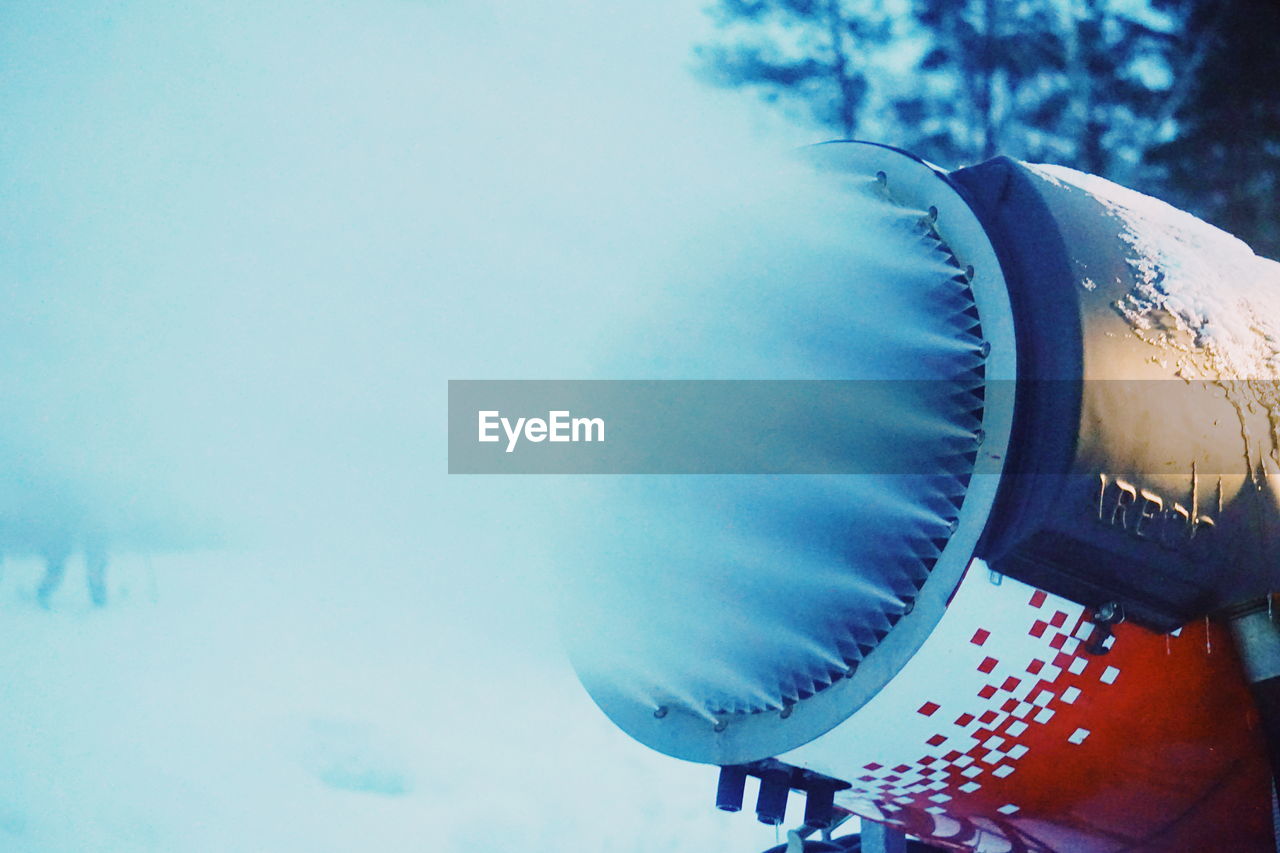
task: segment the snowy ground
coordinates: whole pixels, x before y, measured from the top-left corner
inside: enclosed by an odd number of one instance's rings
[[[398,589],[370,563],[355,571],[327,571],[313,560],[266,554],[220,554],[122,559],[112,568],[112,605],[93,612],[74,568],[48,613],[33,602],[40,567],[33,562],[9,561],[0,580],[0,692],[0,849],[21,853],[104,851],[424,851],[516,853],[527,851],[757,851],[772,843],[775,834],[748,815],[721,815],[711,807],[715,771],[663,758],[626,739],[593,707],[544,637],[522,644],[516,635],[531,623],[517,616],[507,625],[499,612],[442,613],[419,607],[428,590],[411,582]]]

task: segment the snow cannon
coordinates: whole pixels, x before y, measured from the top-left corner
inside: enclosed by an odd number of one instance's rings
[[[955,849],[1224,849],[1270,844],[1267,751],[1247,687],[1280,674],[1268,604],[1280,572],[1280,268],[1235,238],[1173,207],[1088,174],[1001,157],[950,173],[897,148],[845,141],[811,147],[804,155],[825,182],[863,205],[826,249],[821,312],[767,312],[760,347],[783,354],[779,339],[824,339],[806,351],[833,360],[849,348],[879,353],[885,398],[910,397],[911,403],[857,406],[842,414],[868,457],[917,454],[911,470],[835,476],[686,478],[644,487],[645,512],[619,504],[620,531],[602,551],[592,595],[577,603],[571,651],[583,684],[605,713],[633,738],[669,756],[724,767],[716,800],[722,809],[740,809],[747,779],[759,779],[758,818],[783,824],[788,792],[808,795],[802,828],[825,831],[850,814]],[[803,304],[810,280],[800,273],[778,285],[785,298]],[[1240,632],[1248,680],[1224,623],[1244,618],[1257,630]],[[841,376],[828,362],[812,376]]]

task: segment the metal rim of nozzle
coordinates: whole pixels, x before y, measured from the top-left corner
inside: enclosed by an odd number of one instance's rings
[[[923,643],[944,612],[948,600],[970,562],[993,506],[1011,431],[1013,413],[1011,395],[995,395],[983,409],[978,451],[983,460],[970,482],[952,534],[912,606],[851,673],[821,691],[775,711],[720,717],[713,721],[675,705],[657,707],[584,679],[584,684],[602,710],[629,735],[656,750],[681,759],[719,765],[748,763],[785,752],[815,739],[847,719],[890,681]],[[967,277],[981,321],[986,381],[998,380],[1010,385],[1017,375],[1013,319],[1007,287],[997,256],[978,218],[944,171],[900,149],[874,143],[834,142],[803,148],[802,157],[833,180],[847,182],[853,190],[887,193],[897,205],[917,210]]]

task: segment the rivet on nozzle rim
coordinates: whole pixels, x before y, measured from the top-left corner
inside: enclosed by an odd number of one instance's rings
[[[979,350],[980,356],[983,358],[987,358],[990,354],[991,350],[991,346],[990,342],[985,340],[980,343]]]

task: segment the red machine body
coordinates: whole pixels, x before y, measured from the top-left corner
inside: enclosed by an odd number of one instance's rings
[[[890,684],[839,729],[783,759],[851,782],[854,787],[836,794],[837,805],[865,819],[885,822],[940,847],[985,851],[1171,851],[1273,850],[1269,774],[1258,719],[1226,630],[1206,619],[1164,636],[1130,623],[1116,626],[1104,654],[1090,654],[1087,641],[1099,630],[1090,611],[1065,599],[994,574],[975,561],[931,638]]]

